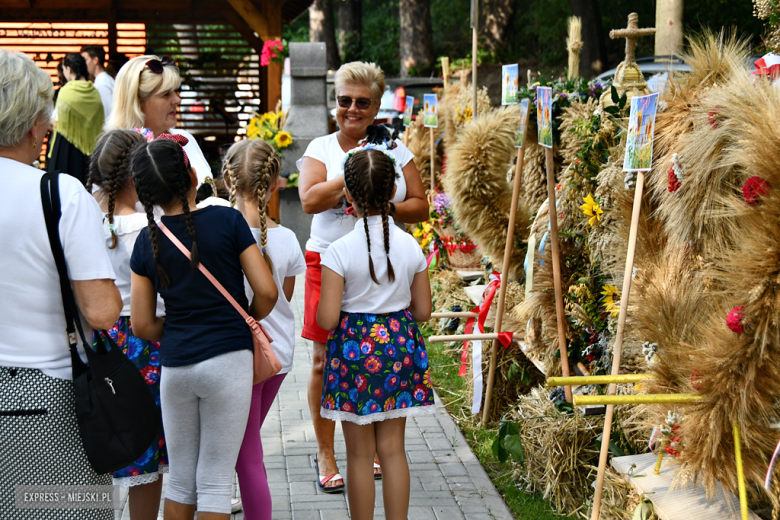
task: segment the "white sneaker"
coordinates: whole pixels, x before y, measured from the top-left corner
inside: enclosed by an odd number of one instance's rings
[[[242,502],[240,498],[234,498],[232,499],[231,500],[231,514],[233,514],[237,513],[241,511],[243,507]]]

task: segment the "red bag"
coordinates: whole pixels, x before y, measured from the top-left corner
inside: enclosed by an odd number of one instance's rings
[[[239,313],[249,326],[252,332],[254,348],[254,373],[253,384],[257,384],[277,374],[282,367],[271,346],[272,340],[262,325],[246,312],[208,270],[203,264],[199,262],[199,269],[204,275],[231,304]],[[190,252],[161,221],[156,224],[163,232],[180,250],[187,258],[191,258]]]

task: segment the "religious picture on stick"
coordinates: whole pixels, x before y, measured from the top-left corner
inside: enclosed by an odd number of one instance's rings
[[[549,148],[553,148],[552,121],[552,87],[537,87],[537,113],[538,141],[540,145]]]
[[[436,128],[438,125],[437,94],[424,94],[424,126],[429,127]]]
[[[527,97],[520,102],[520,113],[515,140],[515,148],[523,148],[523,143],[528,121],[530,100]]]
[[[408,128],[411,125],[413,109],[414,109],[414,96],[406,96],[405,107],[403,118],[403,125]]]
[[[650,171],[652,164],[654,133],[654,126],[657,110],[658,92],[650,95],[632,98],[631,103],[627,142],[623,171]]]
[[[519,84],[518,75],[519,77],[518,64],[506,65],[502,66],[502,105],[516,104],[518,100]]]

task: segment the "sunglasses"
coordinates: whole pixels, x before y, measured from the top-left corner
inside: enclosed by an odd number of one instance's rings
[[[354,99],[350,97],[346,96],[337,96],[337,102],[340,108],[350,108],[354,102],[355,106],[360,110],[365,110],[369,108],[375,100],[368,98],[360,98]]]
[[[155,74],[162,74],[165,66],[170,66],[174,65],[173,61],[168,57],[164,57],[162,60],[154,59],[147,61],[145,65]]]

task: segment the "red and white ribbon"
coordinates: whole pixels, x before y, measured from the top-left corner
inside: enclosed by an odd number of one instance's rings
[[[471,411],[473,415],[478,414],[481,408],[483,383],[482,370],[482,340],[467,341],[463,346],[459,376],[465,377],[467,370],[468,350],[470,342],[472,346],[472,362],[474,375],[473,382],[473,399]],[[482,300],[478,306],[470,311],[478,314],[478,318],[467,318],[464,334],[470,334],[475,333],[484,334],[484,324],[496,293],[500,289],[501,281],[501,276],[497,271],[493,271],[489,277],[490,281],[483,293]],[[500,343],[507,349],[513,338],[513,332],[501,332],[498,338]]]

